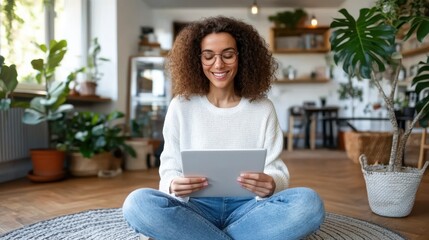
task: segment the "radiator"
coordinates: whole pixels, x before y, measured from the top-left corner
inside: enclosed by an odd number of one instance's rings
[[[24,111],[23,109],[14,108],[6,112],[0,111],[0,164],[6,162],[20,160],[25,158],[29,158],[29,150],[33,148],[44,148],[48,147],[48,128],[46,123],[42,123],[37,125],[27,125],[22,123],[22,118]]]

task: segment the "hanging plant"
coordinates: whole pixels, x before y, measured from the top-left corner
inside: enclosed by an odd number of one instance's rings
[[[16,9],[16,0],[4,0],[1,9],[5,17],[3,21],[4,21],[4,26],[6,34],[6,37],[8,44],[11,44],[13,39],[12,36],[12,31],[14,22],[16,22],[20,24],[24,23],[23,19],[18,16],[15,11]]]

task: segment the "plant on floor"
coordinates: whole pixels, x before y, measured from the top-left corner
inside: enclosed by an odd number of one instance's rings
[[[334,59],[337,64],[342,63],[343,70],[350,76],[357,76],[363,79],[369,79],[376,87],[384,100],[393,129],[392,147],[388,166],[373,166],[367,165],[366,156],[360,156],[362,166],[368,189],[368,197],[377,194],[377,190],[372,191],[369,187],[377,183],[382,184],[388,180],[384,179],[370,180],[369,176],[395,176],[393,182],[383,184],[398,184],[402,181],[409,182],[411,178],[418,179],[417,187],[423,172],[428,165],[428,161],[421,171],[410,168],[403,168],[402,163],[406,143],[411,132],[418,120],[422,126],[427,126],[429,118],[429,96],[425,96],[417,102],[416,107],[418,113],[405,130],[400,129],[394,111],[394,98],[398,82],[398,77],[402,59],[401,53],[396,51],[397,42],[405,42],[415,36],[420,43],[429,34],[429,3],[424,0],[377,0],[375,7],[361,9],[357,20],[344,9],[339,11],[344,17],[335,19],[330,25],[333,30],[330,41],[332,50],[335,54]],[[393,213],[392,209],[387,206],[387,199],[391,199],[395,206],[400,197],[385,196],[382,203],[370,202],[371,209],[378,214],[388,216],[407,216],[413,207],[404,208],[402,212]],[[420,61],[417,75],[412,82],[418,95],[422,93],[429,87],[429,57],[426,62]],[[392,74],[389,78],[389,86],[383,85],[383,72],[390,69]],[[386,209],[380,210],[374,210],[376,204],[382,205]],[[390,185],[382,185],[378,190],[387,189]],[[398,175],[404,175],[406,180],[398,180]],[[407,192],[407,195],[415,195],[416,187],[405,187],[415,189],[414,194]],[[389,193],[398,193],[402,190],[393,190]],[[411,173],[415,170],[417,177]],[[413,196],[410,200],[414,203]]]
[[[73,105],[65,103],[70,90],[69,87],[70,83],[75,80],[77,73],[84,69],[77,70],[69,74],[66,81],[54,81],[54,77],[56,70],[59,66],[67,51],[67,42],[64,40],[57,41],[51,40],[48,47],[44,44],[37,45],[44,55],[43,58],[31,60],[32,67],[38,72],[35,77],[38,83],[44,85],[46,92],[44,95],[35,97],[30,101],[29,107],[25,109],[22,121],[24,124],[35,125],[44,122],[48,122],[48,129],[49,143],[54,144],[56,133],[52,127],[54,123],[63,121],[65,113],[73,109]],[[33,149],[30,151],[33,165],[33,174],[45,178],[41,181],[51,181],[60,179],[64,177],[64,167],[65,153],[54,148],[46,149]]]
[[[106,115],[93,112],[76,112],[66,118],[64,122],[60,122],[56,126],[61,133],[63,141],[57,145],[58,148],[73,152],[80,152],[84,157],[89,158],[97,154],[105,152],[122,153],[127,153],[134,157],[135,157],[135,153],[134,149],[125,143],[126,137],[123,133],[122,128],[113,122],[124,117],[122,112],[115,111]]]
[[[109,176],[113,176],[121,172],[121,160],[124,152],[136,158],[136,152],[131,146],[126,143],[126,137],[123,133],[123,129],[117,124],[113,124],[117,120],[123,118],[125,114],[115,111],[106,115],[93,112],[76,112],[66,118],[64,122],[60,122],[56,127],[60,133],[60,137],[63,141],[56,146],[68,152],[70,156],[69,170],[72,175],[77,176],[96,176],[94,175],[104,176],[106,172]]]

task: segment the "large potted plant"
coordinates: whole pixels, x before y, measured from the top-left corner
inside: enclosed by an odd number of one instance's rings
[[[123,113],[115,111],[106,115],[93,112],[76,112],[66,118],[64,122],[59,122],[56,126],[60,133],[62,142],[58,143],[58,147],[70,153],[70,162],[69,169],[71,174],[75,176],[93,176],[105,173],[110,174],[114,174],[121,170],[121,158],[124,152],[134,157],[136,156],[134,149],[125,142],[126,137],[123,133],[122,129],[115,121],[124,117]]]
[[[345,8],[339,11],[344,17],[335,19],[331,24],[333,31],[330,40],[335,62],[342,63],[342,68],[347,74],[369,80],[375,85],[384,101],[392,127],[392,145],[389,154],[389,165],[369,165],[366,155],[359,156],[366,183],[369,203],[372,211],[377,214],[390,217],[400,217],[407,216],[411,211],[414,204],[415,196],[422,176],[429,162],[426,162],[422,169],[403,166],[403,158],[407,141],[414,127],[419,120],[421,125],[427,126],[429,117],[429,96],[422,97],[416,104],[417,114],[405,130],[400,128],[394,112],[394,100],[402,58],[401,53],[396,51],[396,45],[398,41],[405,42],[412,36],[416,36],[417,40],[422,42],[429,32],[428,2],[419,0],[400,1],[390,0],[379,0],[374,7],[361,9],[359,16],[355,19]],[[429,87],[429,58],[424,62],[420,62],[417,76],[411,81],[418,95]],[[384,86],[383,73],[390,69],[392,74],[387,77],[389,84]]]
[[[62,120],[64,113],[73,109],[72,104],[65,104],[66,98],[68,94],[70,82],[74,81],[75,73],[71,73],[68,77],[67,81],[54,81],[55,72],[67,51],[67,42],[64,40],[59,41],[51,40],[48,47],[44,44],[37,45],[44,54],[43,58],[32,60],[31,63],[33,68],[38,71],[36,78],[37,82],[44,85],[46,93],[44,95],[35,97],[30,101],[29,107],[25,109],[24,115],[22,121],[26,124],[35,125],[44,122],[48,122],[48,127],[49,131],[48,136],[50,137],[56,134],[51,127],[53,122]],[[60,151],[54,147],[46,149],[31,149],[30,152],[33,166],[33,170],[28,176],[32,181],[45,182],[57,180],[64,178],[65,174],[64,167],[65,155],[64,151]]]
[[[97,83],[104,74],[99,71],[100,63],[105,62],[110,60],[99,56],[101,51],[101,46],[99,42],[98,43],[98,38],[94,38],[91,43],[89,50],[88,48],[87,66],[85,70],[86,74],[86,79],[80,83],[80,89],[79,93],[83,96],[96,96],[96,91]]]

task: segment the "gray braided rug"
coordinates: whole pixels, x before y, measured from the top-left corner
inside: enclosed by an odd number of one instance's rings
[[[71,240],[82,239],[86,240],[90,239],[117,240],[139,239],[139,235],[133,232],[127,225],[124,219],[120,208],[102,209],[90,210],[74,214],[62,216],[23,227],[0,236],[1,240],[41,239],[58,240]],[[308,240],[327,239],[341,239],[350,240],[354,239],[389,240],[403,240],[404,238],[397,234],[383,227],[364,221],[331,213],[327,213],[325,222],[317,232],[307,238]],[[142,237],[141,239],[147,239]]]

